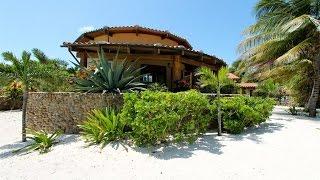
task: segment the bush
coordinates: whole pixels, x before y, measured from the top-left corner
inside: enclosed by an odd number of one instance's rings
[[[8,98],[14,101],[20,101],[18,100],[22,101],[23,91],[22,87],[22,83],[21,82],[13,81],[12,83],[4,88],[4,95]]]
[[[121,119],[132,128],[131,137],[135,144],[139,146],[150,145],[154,145],[163,142],[173,141],[174,142],[192,142],[196,140],[198,136],[206,131],[211,118],[208,107],[209,107],[209,101],[205,96],[198,92],[194,91],[182,92],[178,93],[145,91],[147,92],[137,93],[130,93],[124,94],[124,106],[121,115]]]
[[[110,142],[123,138],[124,132],[123,133],[124,125],[120,120],[119,115],[119,114],[116,110],[109,108],[104,109],[106,110],[93,110],[91,114],[89,114],[86,120],[80,125],[78,125],[81,130],[81,132],[80,132],[86,141],[89,142],[89,145],[97,144],[102,144],[102,148]]]
[[[272,99],[265,99],[253,97],[241,96],[231,98],[224,98],[221,100],[222,108],[223,113],[222,116],[224,127],[226,131],[233,134],[237,134],[243,132],[246,127],[251,127],[259,124],[266,121],[270,116],[274,106],[276,102]]]
[[[157,83],[153,83],[147,86],[149,87],[147,89],[150,91],[156,91],[167,92],[168,90],[168,89],[165,85]]]

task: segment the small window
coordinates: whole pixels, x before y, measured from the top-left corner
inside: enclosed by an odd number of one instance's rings
[[[152,83],[153,82],[153,78],[151,74],[148,74],[144,75],[142,79],[144,83]]]

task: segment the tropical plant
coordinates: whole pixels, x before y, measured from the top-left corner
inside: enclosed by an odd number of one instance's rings
[[[220,136],[222,132],[221,114],[221,110],[220,97],[221,87],[227,84],[230,84],[230,80],[231,81],[228,77],[228,70],[226,67],[222,67],[215,75],[213,72],[210,68],[204,67],[202,67],[198,69],[196,75],[199,76],[200,76],[199,81],[200,86],[203,87],[211,87],[217,90],[217,102],[216,100],[218,111],[218,135]]]
[[[22,102],[23,92],[23,88],[22,83],[17,81],[13,81],[13,82],[4,88],[3,93],[6,98],[10,101],[12,102],[11,107],[12,109],[16,107],[17,104],[21,104],[18,102]]]
[[[32,151],[37,150],[41,153],[47,153],[51,148],[54,144],[58,143],[57,139],[61,136],[62,132],[61,131],[57,131],[52,134],[48,134],[47,132],[40,130],[42,131],[34,131],[36,130],[27,129],[27,133],[31,135],[32,136],[28,136],[27,138],[32,140],[32,142],[24,147],[14,151],[15,153],[23,151],[28,152]]]
[[[131,128],[130,136],[135,144],[138,146],[145,146],[156,145],[161,143],[176,142],[185,142],[192,143],[202,134],[207,131],[211,117],[208,98],[204,95],[194,90],[176,93],[169,92],[149,91],[148,90],[140,93],[124,93],[124,103],[120,118]]]
[[[157,83],[153,83],[147,86],[149,87],[147,89],[150,91],[157,91],[164,92],[168,91],[168,88],[164,85]]]
[[[289,107],[288,112],[292,115],[298,115],[298,109],[297,111],[296,106],[292,105],[294,106],[291,106]]]
[[[9,75],[12,71],[13,72],[12,66],[8,65],[9,64],[0,63],[0,89],[1,89],[9,85],[13,80],[8,74],[9,72]]]
[[[33,64],[30,59],[31,54],[25,51],[22,54],[22,58],[20,59],[16,58],[11,52],[5,52],[2,54],[5,61],[12,63],[11,68],[9,69],[3,69],[7,71],[1,71],[0,73],[5,74],[9,77],[20,81],[23,83],[24,90],[23,97],[23,104],[22,111],[23,109],[22,118],[22,142],[26,141],[26,113],[29,87],[32,80],[42,77],[41,71],[37,71],[43,69],[36,65],[38,64]]]
[[[261,79],[272,77],[276,80],[283,83],[289,82],[297,75],[303,75],[306,79],[310,77],[313,80],[312,87],[307,105],[310,116],[316,116],[316,106],[318,98],[320,81],[320,53],[318,50],[320,46],[320,24],[319,20],[320,16],[320,0],[260,0],[256,5],[255,10],[257,22],[245,31],[246,39],[240,44],[239,49],[242,54],[243,64],[244,70]],[[311,72],[307,78],[302,72]]]
[[[113,61],[109,63],[105,56],[104,50],[100,49],[98,53],[99,55],[99,61],[96,65],[96,71],[90,74],[87,78],[83,79],[78,78],[76,82],[77,86],[77,90],[87,92],[106,92],[119,93],[126,90],[144,90],[145,84],[138,82],[143,75],[139,73],[142,68],[136,68],[136,63],[129,63],[126,59],[122,60],[118,60],[118,56],[115,57]]]
[[[102,148],[106,146],[109,143],[124,138],[125,133],[124,132],[124,128],[125,124],[120,121],[120,116],[118,112],[114,109],[112,108],[107,108],[104,110],[93,110],[91,114],[89,114],[86,120],[80,125],[77,126],[81,129],[81,134],[88,143],[89,141],[89,145],[95,145],[102,144]]]
[[[237,71],[239,68],[241,64],[241,60],[237,60],[233,62],[229,68],[229,72],[233,73]]]
[[[252,97],[242,96],[238,96],[231,98],[222,98],[221,102],[221,106],[223,111],[222,117],[223,121],[223,128],[228,132],[234,134],[238,134],[244,131],[244,127],[251,127],[259,124],[266,121],[270,116],[272,111],[275,104],[275,100],[268,98]]]
[[[271,79],[266,79],[268,80],[265,80],[259,83],[259,84],[255,92],[258,96],[267,97],[275,97],[277,93],[277,92],[279,89],[279,85],[276,83]]]
[[[62,60],[54,58],[50,58],[42,51],[38,49],[35,48],[31,50],[34,57],[35,57],[37,61],[34,61],[42,65],[50,75],[50,81],[42,80],[37,81],[32,84],[33,88],[39,91],[47,91],[51,92],[58,91],[72,91],[73,89],[72,85],[70,84],[69,80],[73,74],[75,74],[74,68],[68,68],[68,63]]]

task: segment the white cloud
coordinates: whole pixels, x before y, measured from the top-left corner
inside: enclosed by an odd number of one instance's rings
[[[78,29],[79,34],[80,33],[84,33],[86,32],[93,31],[95,28],[93,26],[84,26]]]

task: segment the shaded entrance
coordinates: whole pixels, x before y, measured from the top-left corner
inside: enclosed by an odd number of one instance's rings
[[[142,75],[143,74],[147,74],[142,77],[142,82],[147,84],[154,83],[164,84],[164,85],[168,86],[167,81],[166,72],[166,68],[165,66],[151,65],[142,64],[142,67],[146,67],[145,68],[141,70]]]

